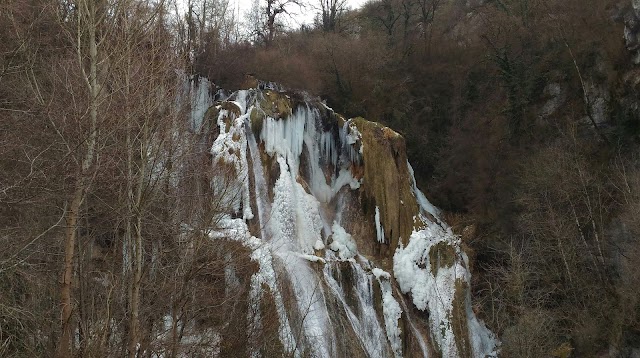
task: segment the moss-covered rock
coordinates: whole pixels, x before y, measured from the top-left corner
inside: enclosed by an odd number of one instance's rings
[[[466,306],[466,302],[468,291],[468,286],[466,282],[460,279],[456,279],[455,284],[455,291],[450,320],[456,343],[456,347],[458,351],[458,356],[464,358],[473,357],[473,352],[470,341]]]
[[[221,111],[224,110],[227,112],[225,116],[222,117],[222,120],[225,125],[225,132],[229,132],[232,124],[233,120],[241,115],[241,111],[239,107],[234,103],[225,101],[210,107],[205,113],[204,119],[203,123],[211,130],[217,130],[218,126],[217,122]]]
[[[391,248],[396,248],[401,237],[405,245],[414,227],[414,218],[419,212],[418,205],[413,194],[407,163],[406,147],[404,138],[389,128],[362,118],[357,118],[352,121],[361,135],[363,150],[364,179],[363,184],[364,194],[369,204],[364,207],[372,216],[376,206],[379,208],[386,237]]]
[[[226,101],[219,104],[220,108],[229,112],[233,114],[238,118],[241,114],[241,110],[236,103],[228,101]]]
[[[204,115],[203,122],[203,124],[209,128],[214,128],[215,125],[216,127],[217,118],[218,118],[221,107],[222,106],[216,105],[215,105],[208,108]]]
[[[429,258],[431,273],[435,276],[437,275],[439,268],[447,268],[453,266],[455,262],[455,250],[448,242],[442,241],[435,245],[430,248],[429,253]]]
[[[255,106],[250,113],[250,118],[251,128],[254,135],[257,141],[259,139],[262,131],[264,120],[264,113],[257,108]]]
[[[289,117],[292,113],[293,108],[292,103],[289,96],[283,93],[270,90],[266,90],[262,92],[262,96],[259,102],[261,108],[267,116],[277,119],[285,119]]]

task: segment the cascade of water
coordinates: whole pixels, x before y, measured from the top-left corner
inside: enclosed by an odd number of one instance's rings
[[[360,305],[360,322],[366,336],[370,337],[369,342],[374,341],[374,347],[379,354],[378,357],[384,357],[388,356],[388,350],[383,342],[387,342],[385,332],[377,317],[374,305],[373,276],[365,271],[361,265],[355,262],[351,262],[350,265],[355,276],[356,288]]]
[[[246,129],[249,150],[253,163],[253,173],[255,180],[256,205],[258,210],[262,240],[253,238],[252,244],[254,251],[251,258],[260,263],[260,271],[252,277],[250,296],[250,306],[249,317],[250,327],[249,336],[250,340],[255,342],[258,333],[263,330],[260,304],[261,298],[264,293],[262,286],[266,284],[270,289],[279,318],[280,323],[279,330],[280,341],[282,342],[286,352],[293,353],[293,357],[300,357],[301,353],[294,330],[287,315],[283,297],[276,282],[276,273],[273,267],[272,258],[273,247],[266,242],[270,239],[268,220],[270,209],[262,165],[256,143],[250,128]],[[261,356],[254,343],[250,352],[252,358]]]
[[[298,344],[289,320],[282,295],[277,284],[277,276],[273,266],[271,250],[262,240],[253,237],[248,241],[248,245],[253,251],[251,258],[259,264],[259,271],[252,276],[251,281],[249,295],[249,302],[250,308],[248,314],[249,327],[248,336],[250,343],[250,354],[252,358],[261,357],[256,344],[259,334],[263,329],[262,323],[261,300],[264,293],[263,285],[269,287],[273,298],[279,321],[279,338],[287,353],[292,353],[297,358],[301,356]]]
[[[240,110],[241,114],[243,114],[247,113],[247,100],[249,96],[249,91],[247,90],[240,90],[236,93],[235,100],[232,102],[237,105]]]
[[[323,271],[325,282],[330,289],[332,294],[340,304],[345,313],[348,320],[362,347],[370,357],[377,357],[381,358],[390,357],[389,349],[386,343],[386,337],[376,314],[374,305],[372,279],[357,262],[348,262],[350,271],[355,282],[355,291],[357,294],[357,308],[350,307],[346,299],[344,291],[340,283],[334,277],[334,270],[341,270],[336,265],[338,260],[331,252],[327,252],[327,262]]]
[[[403,356],[402,351],[402,340],[400,336],[402,331],[398,325],[398,321],[401,317],[403,312],[397,301],[393,296],[390,280],[391,276],[389,273],[379,268],[375,268],[371,271],[378,281],[382,297],[382,309],[384,318],[386,333],[395,357],[399,358]]]
[[[299,257],[299,253],[313,253],[313,246],[320,237],[322,225],[317,206],[318,202],[310,195],[306,194],[300,184],[294,181],[283,157],[277,157],[282,171],[274,189],[275,194],[270,224],[273,235],[271,243],[273,249],[284,264],[295,294],[301,320],[299,329],[305,337],[310,349],[319,357],[329,357],[334,350],[331,345],[335,340],[326,305],[322,285],[310,267],[308,261]]]
[[[273,237],[270,241],[271,247],[283,264],[295,295],[299,316],[299,322],[295,330],[303,336],[309,350],[314,356],[323,357],[335,356],[335,333],[330,320],[324,297],[324,292],[322,284],[310,266],[308,261],[300,257],[300,254],[311,254],[318,243],[322,243],[321,233],[323,226],[319,211],[319,202],[311,195],[307,193],[297,179],[302,143],[307,115],[306,111],[292,114],[287,120],[265,119],[261,137],[264,142],[267,153],[275,157],[280,167],[280,175],[274,187],[274,198],[269,225]]]
[[[423,214],[428,213],[430,214],[439,221],[439,217],[440,213],[439,209],[429,202],[428,200],[422,192],[417,186],[414,174],[414,170],[407,160],[408,171],[409,169],[410,178],[414,195],[416,199]]]
[[[298,311],[300,320],[294,328],[303,336],[308,345],[308,349],[313,353],[312,356],[321,357],[329,357],[336,356],[335,342],[336,340],[334,329],[331,323],[325,300],[325,295],[323,287],[315,273],[309,266],[309,262],[292,252],[278,252],[277,254],[284,264],[295,294]]]
[[[417,339],[420,347],[423,358],[429,358],[429,352],[428,347],[425,341],[423,336],[420,332],[415,325],[405,302],[403,295],[399,294],[399,300],[403,310],[405,312],[405,316],[409,324],[412,331],[413,336]]]

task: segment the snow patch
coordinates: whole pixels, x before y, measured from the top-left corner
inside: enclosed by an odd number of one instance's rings
[[[301,258],[306,260],[310,262],[315,262],[325,264],[326,262],[326,260],[318,256],[305,254],[299,254],[298,256]]]
[[[347,233],[343,227],[334,221],[332,228],[333,235],[332,236],[333,241],[329,246],[331,250],[337,252],[340,259],[343,260],[353,259],[357,253],[357,248],[356,244],[351,235]]]
[[[373,268],[372,271],[373,275],[378,279],[382,279],[381,278],[389,280],[391,277],[391,275],[387,272],[381,269],[377,268]]]

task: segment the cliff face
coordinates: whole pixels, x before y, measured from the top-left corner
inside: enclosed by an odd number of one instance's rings
[[[623,17],[625,25],[624,37],[627,48],[632,53],[632,61],[636,64],[640,64],[640,1],[636,0],[631,0],[631,8],[626,11]]]
[[[194,119],[192,123],[200,123],[203,137],[214,138],[211,149],[213,168],[212,189],[227,210],[210,236],[215,240],[230,239],[240,241],[254,253],[250,256],[260,267],[252,276],[247,328],[248,354],[252,356],[270,355],[275,351],[296,356],[343,357],[415,357],[419,356],[480,357],[496,355],[497,343],[492,333],[473,314],[470,301],[468,260],[460,245],[460,241],[417,187],[406,155],[404,139],[391,129],[361,118],[347,120],[317,100],[302,94],[252,88],[234,93],[225,101],[214,104],[206,113],[204,120]],[[277,319],[278,343],[270,348],[263,342],[266,312],[272,312]]]

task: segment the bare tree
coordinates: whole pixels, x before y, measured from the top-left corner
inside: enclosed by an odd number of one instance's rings
[[[334,32],[337,30],[340,19],[346,9],[347,1],[345,0],[319,0],[320,6],[320,13],[321,23],[323,31],[328,32]]]
[[[266,3],[261,3],[262,0],[255,0],[251,11],[247,20],[251,25],[250,31],[255,38],[257,42],[261,42],[267,46],[271,45],[282,25],[280,22],[282,15],[290,15],[290,7],[296,7],[303,8],[305,5],[302,0],[264,0]]]
[[[62,357],[71,356],[72,322],[73,305],[72,298],[72,281],[74,266],[74,254],[80,209],[92,180],[95,169],[95,162],[97,147],[99,106],[101,90],[98,78],[98,67],[100,66],[99,51],[100,44],[105,37],[99,37],[98,28],[105,19],[106,14],[104,8],[100,9],[100,2],[81,0],[76,3],[76,15],[77,31],[75,35],[77,60],[87,87],[89,128],[86,134],[86,140],[83,144],[84,152],[81,156],[80,164],[77,168],[75,188],[73,192],[66,216],[65,250],[63,275],[61,283],[61,305],[62,333],[58,347],[57,356]]]
[[[186,13],[178,16],[176,24],[177,40],[179,51],[191,73],[202,73],[202,62],[217,57],[223,48],[237,41],[239,37],[236,15],[229,0],[188,0]],[[178,12],[176,2],[176,13]]]

